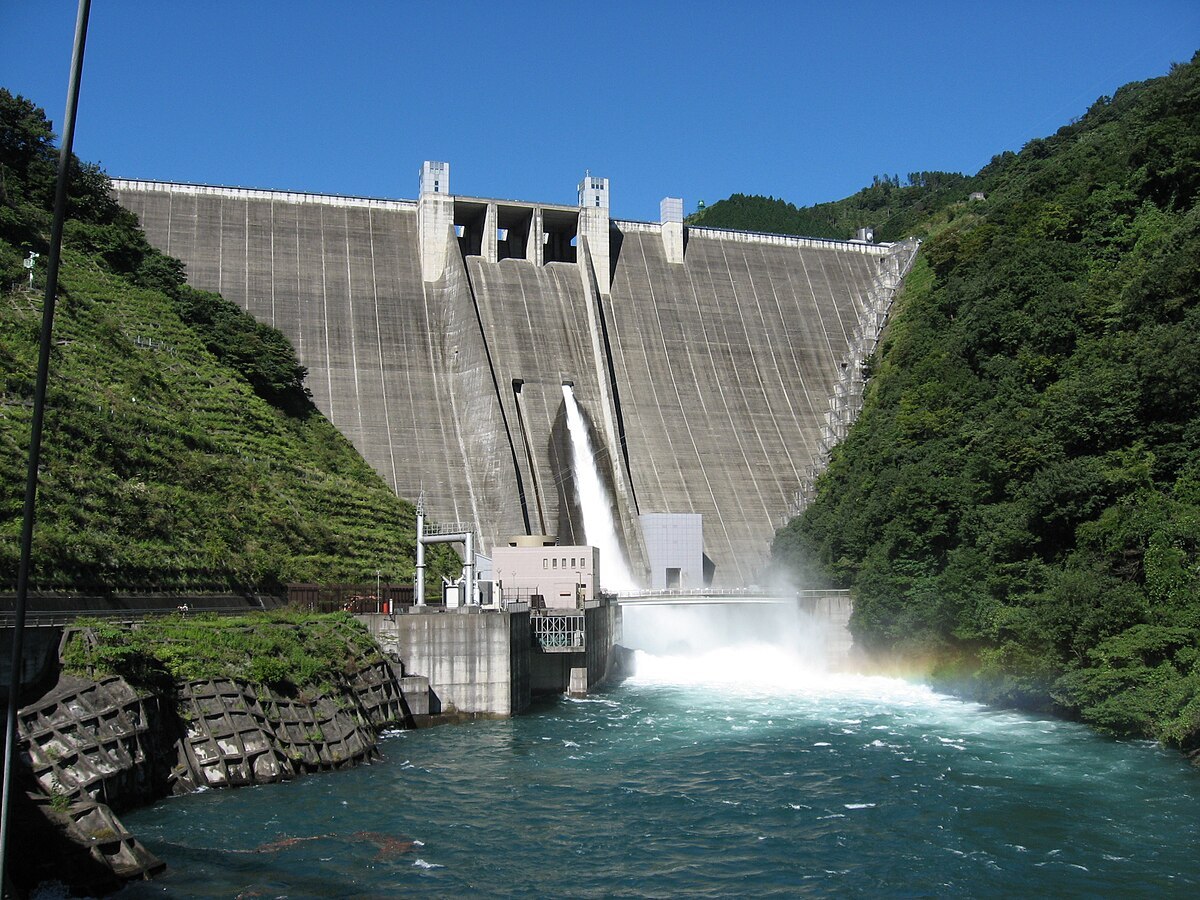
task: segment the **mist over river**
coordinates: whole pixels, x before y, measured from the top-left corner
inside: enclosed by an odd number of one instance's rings
[[[898,679],[816,672],[776,644],[684,648],[686,655],[641,653],[638,677],[586,700],[548,700],[522,718],[392,734],[381,743],[385,758],[378,764],[277,785],[176,797],[122,818],[170,868],[162,878],[126,887],[120,897],[685,896],[1196,896],[1200,889],[1200,776],[1177,754],[1144,742],[1114,742],[1076,724],[983,708]]]

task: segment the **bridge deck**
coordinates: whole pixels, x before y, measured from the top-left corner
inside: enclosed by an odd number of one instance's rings
[[[850,602],[850,590],[806,590],[790,592],[769,592],[732,589],[703,589],[699,590],[668,590],[624,592],[613,595],[615,602],[622,607],[649,606],[680,606],[766,604],[807,606],[830,600],[840,602]]]

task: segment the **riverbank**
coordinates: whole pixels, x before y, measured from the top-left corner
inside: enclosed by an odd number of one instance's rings
[[[128,879],[151,876],[163,867],[121,823],[118,814],[168,796],[207,788],[271,783],[368,762],[377,756],[378,735],[384,728],[413,726],[428,719],[428,681],[404,675],[400,664],[387,659],[358,623],[344,615],[322,616],[283,613],[238,619],[193,617],[148,622],[132,631],[94,621],[64,631],[60,652],[63,668],[54,687],[21,710],[18,723],[22,760],[10,875],[17,887],[30,887],[51,877],[93,894],[114,889]]]

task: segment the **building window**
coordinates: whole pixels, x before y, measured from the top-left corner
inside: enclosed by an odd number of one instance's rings
[[[558,559],[554,557],[553,562],[553,568],[556,569],[558,568]]]
[[[547,558],[543,558],[543,566],[544,570],[549,568],[549,561]]]
[[[574,568],[576,567],[576,558],[572,558],[571,561],[571,567]]]

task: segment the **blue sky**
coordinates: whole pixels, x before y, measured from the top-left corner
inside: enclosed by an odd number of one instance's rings
[[[75,151],[117,176],[384,197],[414,197],[422,159],[450,161],[453,193],[570,203],[585,168],[611,179],[614,216],[654,220],[662,196],[684,196],[686,211],[737,192],[769,194],[803,205],[846,197],[879,174],[938,169],[974,173],[995,154],[1052,132],[1122,84],[1162,74],[1200,49],[1200,2],[856,2],[476,3],[181,2],[93,2]],[[56,123],[62,116],[76,4],[70,0],[9,1],[0,5],[0,84],[37,102]]]

